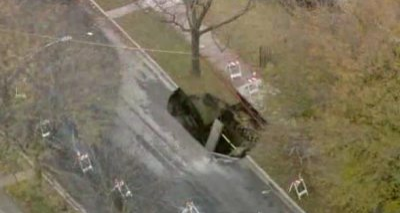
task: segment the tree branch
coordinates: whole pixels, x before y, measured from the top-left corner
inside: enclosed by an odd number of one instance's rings
[[[194,12],[192,11],[193,9],[193,5],[191,5],[189,1],[183,0],[183,1],[185,5],[185,11],[187,20],[190,28],[192,29],[193,27],[193,21],[191,16],[190,15],[190,11]]]
[[[213,0],[209,0],[205,3],[201,4],[202,8],[201,14],[200,15],[198,19],[198,23],[202,23],[202,22],[204,18],[211,6],[213,2]]]
[[[172,24],[178,27],[183,31],[186,32],[190,32],[190,28],[186,28],[184,25],[184,24],[178,22],[175,14],[167,14],[173,17],[171,18],[173,19],[169,20],[165,19],[161,22],[168,23]]]
[[[226,44],[224,46],[220,44],[220,42],[216,39],[215,38],[214,33],[211,33],[211,37],[214,43],[218,48],[220,52],[224,52],[228,47],[229,49],[229,47],[231,40],[231,34],[228,36]]]
[[[175,13],[171,12],[168,11],[163,5],[156,1],[153,1],[157,6],[160,11],[167,16],[171,17],[171,19],[166,18],[161,22],[168,23],[172,24],[178,27],[183,31],[186,32],[190,32],[191,24],[188,18],[189,26],[190,28],[185,27],[185,25],[179,22]]]
[[[212,25],[203,30],[200,31],[200,34],[203,34],[216,29],[222,26],[230,23],[234,21],[242,16],[250,10],[253,4],[253,1],[255,0],[248,0],[246,5],[241,11],[229,18],[217,24]]]

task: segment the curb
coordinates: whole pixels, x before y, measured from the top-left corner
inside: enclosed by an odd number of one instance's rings
[[[56,190],[56,191],[72,208],[76,211],[82,213],[87,213],[87,211],[70,195],[56,180],[52,175],[44,171],[42,173],[43,177],[46,181],[52,188]],[[19,150],[19,154],[21,155],[24,160],[26,160],[29,165],[29,166],[34,167],[34,163],[33,162],[23,151]],[[0,136],[4,136],[4,132],[0,131]],[[15,139],[12,140],[16,141]]]
[[[43,171],[42,173],[43,177],[48,184],[54,189],[55,189],[60,196],[76,211],[82,213],[87,213],[87,211],[64,189],[56,180],[52,175],[47,172]],[[21,151],[20,153],[23,158],[27,161],[29,165],[33,167],[34,165],[33,161],[24,153]]]
[[[254,160],[253,158],[247,155],[245,159],[248,161],[246,163],[252,171],[256,173],[258,177],[262,180],[274,190],[279,193],[276,193],[279,197],[286,205],[288,207],[292,210],[299,213],[306,213],[284,190],[260,167]]]
[[[147,54],[137,42],[132,39],[129,35],[118,23],[108,16],[104,10],[99,6],[95,0],[89,0],[90,3],[94,9],[96,9],[101,12],[101,13],[108,21],[112,23],[113,26],[117,28],[117,30],[121,32],[123,36],[127,39],[135,46],[140,49],[139,50],[140,54],[144,60],[145,64],[151,68],[150,70],[153,70],[160,80],[164,82],[172,91],[176,90],[178,87],[177,85],[165,71],[159,66],[157,62]]]

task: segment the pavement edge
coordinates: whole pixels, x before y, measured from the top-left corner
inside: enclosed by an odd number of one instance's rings
[[[295,211],[299,213],[306,213],[286,192],[267,174],[265,170],[264,170],[256,163],[252,157],[248,156],[246,156],[245,161],[246,165],[254,172],[255,172],[258,177],[267,184],[274,190],[276,191],[279,197],[290,209]]]

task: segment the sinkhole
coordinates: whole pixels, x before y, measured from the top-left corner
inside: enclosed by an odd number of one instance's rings
[[[251,150],[258,140],[258,134],[259,124],[254,116],[249,114],[243,103],[231,105],[210,94],[198,95],[188,95],[179,88],[169,97],[167,109],[169,113],[204,147],[210,147],[207,145],[213,125],[216,120],[222,124],[222,130],[217,132],[216,143],[210,151],[233,157],[244,157],[249,150]]]

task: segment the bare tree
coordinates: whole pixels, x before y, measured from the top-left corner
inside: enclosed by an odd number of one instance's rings
[[[206,27],[202,27],[202,24],[205,18],[213,4],[214,0],[183,0],[184,9],[184,13],[183,17],[180,17],[180,14],[175,11],[171,11],[166,4],[166,0],[161,0],[164,3],[160,3],[160,0],[153,0],[157,4],[158,8],[167,16],[165,22],[172,24],[180,28],[184,32],[190,33],[191,38],[192,70],[193,74],[199,76],[201,75],[200,58],[200,37],[206,33],[217,29],[236,20],[242,16],[250,10],[254,4],[254,0],[247,0],[246,5],[242,9],[238,11],[234,14],[217,23],[212,24]]]

